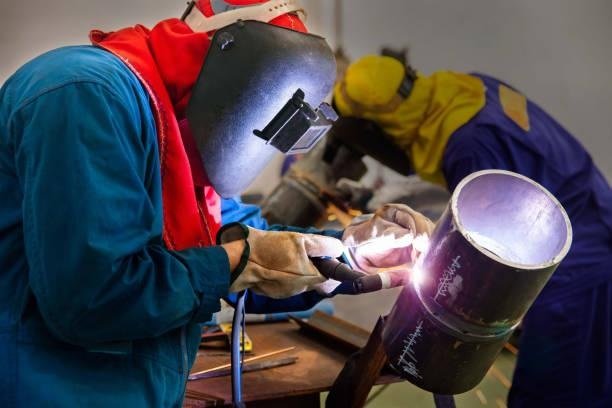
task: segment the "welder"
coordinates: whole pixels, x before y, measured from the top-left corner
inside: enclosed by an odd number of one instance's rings
[[[91,31],[92,45],[61,48],[34,58],[7,80],[0,93],[0,406],[181,406],[188,372],[195,358],[201,334],[199,325],[220,309],[219,300],[248,288],[247,312],[306,309],[330,293],[318,285],[326,282],[309,257],[338,257],[342,253],[341,232],[269,227],[255,209],[229,197],[240,194],[275,153],[306,152],[325,132],[336,115],[322,100],[331,91],[335,77],[333,54],[323,39],[307,33],[296,1],[202,0],[191,4],[182,17],[162,21],[150,30],[140,25],[108,33]],[[400,208],[379,217],[403,215],[411,220],[421,216]],[[367,241],[377,234],[370,219],[364,225]],[[416,234],[404,228],[399,234]]]
[[[398,58],[382,55],[370,55],[355,61],[334,87],[334,104],[340,114],[374,121],[404,151],[414,170],[421,178],[444,186],[452,192],[460,181],[471,172],[487,169],[502,169],[520,173],[538,182],[554,194],[568,212],[573,228],[574,238],[571,250],[524,319],[520,350],[509,396],[509,406],[610,406],[612,399],[612,266],[612,189],[584,147],[552,117],[511,85],[487,75],[440,71],[428,76],[419,73]]]

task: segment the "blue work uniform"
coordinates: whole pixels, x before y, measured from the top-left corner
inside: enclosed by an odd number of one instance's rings
[[[219,298],[227,296],[230,272],[227,255],[221,247],[198,248],[181,251],[168,251],[162,240],[162,205],[160,167],[155,123],[147,94],[138,80],[120,60],[106,51],[89,46],[62,48],[45,54],[24,65],[0,89],[0,406],[132,407],[181,406],[187,374],[194,360],[200,339],[200,322],[208,321],[219,308]],[[273,300],[250,294],[247,307],[252,312],[308,309],[322,298],[315,293],[311,292],[285,300]],[[256,207],[245,206],[235,200],[223,201],[223,222],[241,221],[259,228],[268,228]]]
[[[524,319],[522,339],[509,401],[510,407],[612,407],[612,189],[583,147],[573,136],[537,105],[528,100],[526,106],[530,125],[528,131],[522,128],[504,112],[499,93],[500,81],[484,75],[476,74],[486,85],[486,105],[476,116],[451,136],[446,147],[443,162],[443,171],[451,192],[467,174],[484,169],[505,169],[522,174],[536,181],[553,193],[567,211],[573,228],[573,243],[569,252]]]

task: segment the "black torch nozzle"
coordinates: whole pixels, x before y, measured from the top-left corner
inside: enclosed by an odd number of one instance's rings
[[[383,282],[379,274],[373,275],[367,275],[354,281],[353,282],[355,293],[368,293],[377,291],[383,289]]]
[[[379,274],[369,275],[363,272],[352,269],[346,264],[341,262],[336,259],[332,258],[312,257],[311,261],[320,272],[325,277],[339,281],[349,283],[341,286],[340,294],[356,294],[374,292],[384,288],[384,284]]]
[[[310,258],[312,262],[322,275],[328,278],[343,282],[346,281],[353,281],[367,275],[363,272],[354,270],[344,263],[334,258],[314,257]]]

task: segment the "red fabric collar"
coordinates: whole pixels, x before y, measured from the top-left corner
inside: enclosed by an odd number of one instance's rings
[[[178,119],[183,118],[186,106],[191,94],[192,89],[197,79],[210,45],[210,41],[206,33],[194,33],[188,26],[178,19],[171,19],[160,22],[151,31],[148,41],[152,56],[155,60],[159,72],[174,106]]]
[[[90,34],[92,43],[118,56],[137,76],[149,94],[157,128],[161,169],[164,218],[163,238],[168,248],[178,250],[192,247],[213,245],[215,236],[221,223],[220,199],[208,181],[199,155],[185,121],[181,121],[192,88],[198,75],[210,42],[205,34],[192,32],[184,23],[177,19],[161,21],[151,31],[140,25],[110,33],[93,30]]]

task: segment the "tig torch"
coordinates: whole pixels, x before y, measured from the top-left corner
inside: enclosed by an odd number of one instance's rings
[[[352,269],[346,264],[334,258],[316,257],[310,258],[312,262],[322,275],[328,278],[343,282],[336,292],[339,294],[357,294],[373,292],[392,286],[385,282],[390,281],[385,274],[367,274],[363,272]]]

